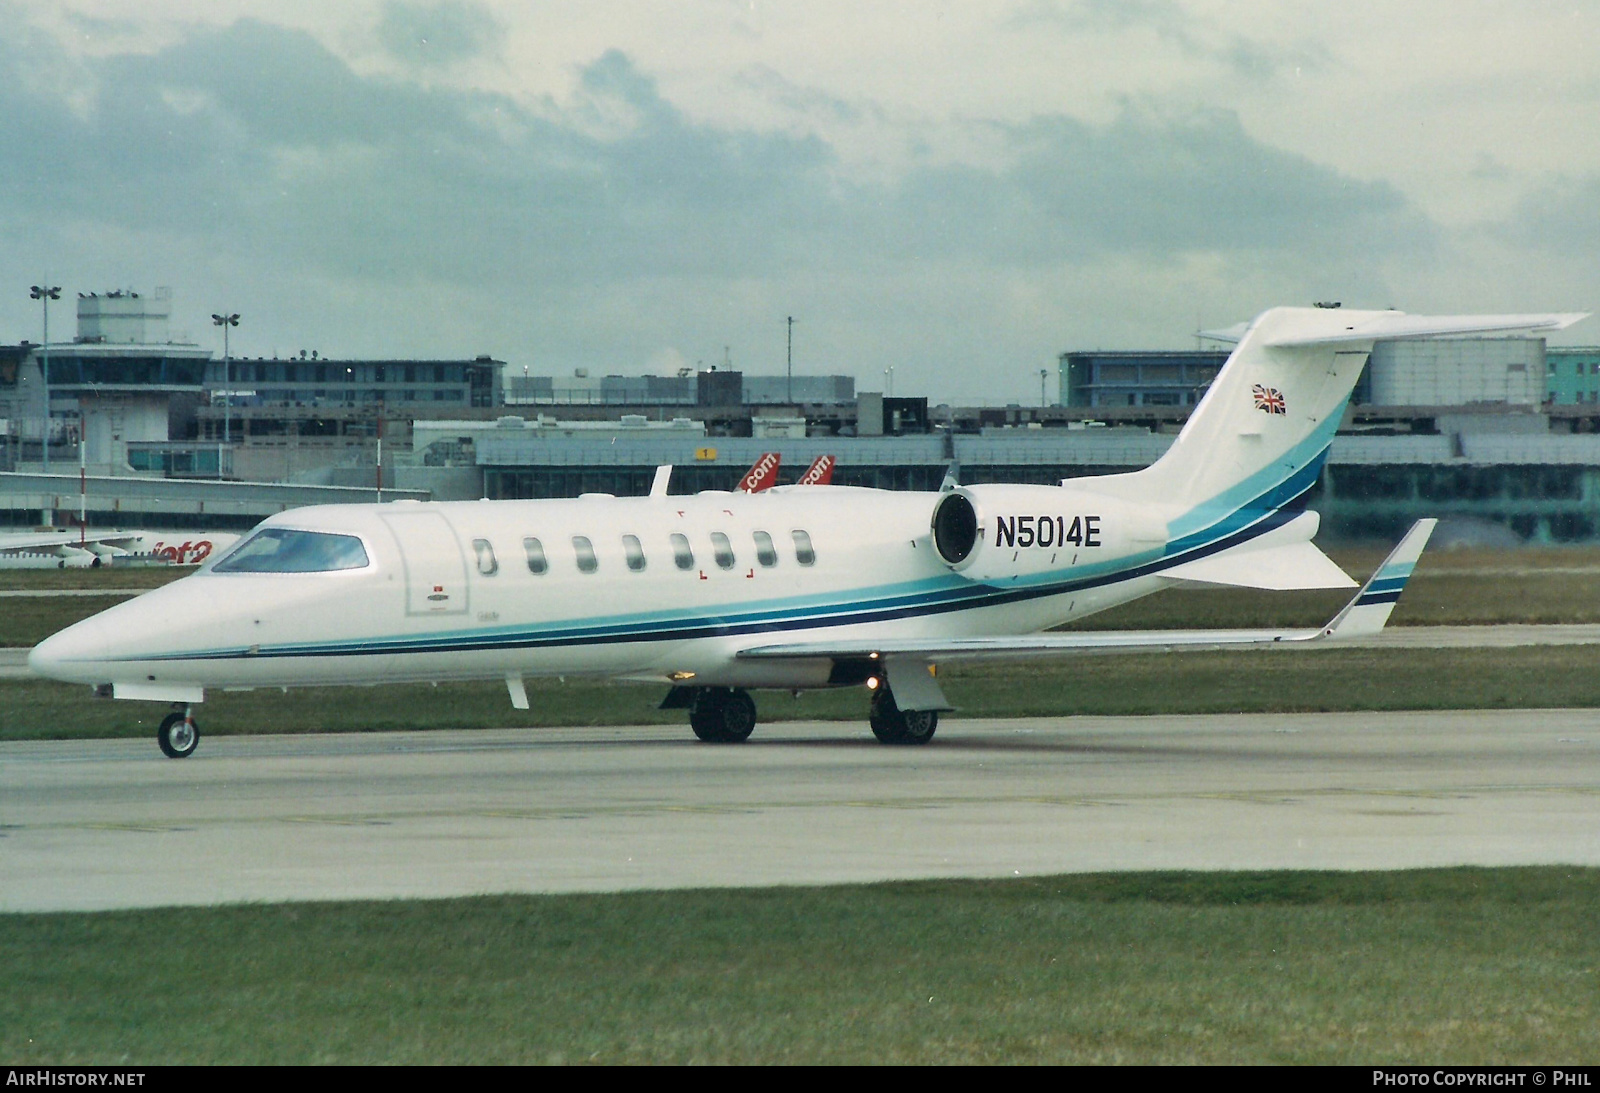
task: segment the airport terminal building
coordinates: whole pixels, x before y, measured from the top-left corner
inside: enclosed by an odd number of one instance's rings
[[[646,493],[658,465],[674,464],[674,492],[730,488],[765,451],[782,454],[780,481],[791,481],[818,455],[836,457],[835,483],[901,490],[936,490],[953,463],[963,482],[1046,482],[1144,467],[1164,452],[1227,358],[1225,349],[1061,353],[1059,397],[1049,404],[961,407],[858,389],[850,375],[754,376],[727,367],[670,376],[543,376],[486,355],[452,359],[332,360],[307,352],[280,359],[224,359],[170,331],[170,292],[147,295],[124,291],[79,296],[77,337],[49,346],[49,416],[45,416],[44,347],[27,341],[0,349],[0,521],[27,525],[84,507],[103,526],[166,518],[236,526],[327,489],[331,498],[524,498]],[[1332,538],[1388,538],[1420,515],[1455,516],[1530,542],[1600,540],[1600,347],[1548,347],[1537,337],[1380,343],[1357,386],[1313,502]],[[79,437],[86,475],[93,504],[79,498]],[[47,475],[39,441],[52,438]]]

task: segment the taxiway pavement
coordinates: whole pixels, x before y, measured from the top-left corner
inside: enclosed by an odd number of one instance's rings
[[[0,743],[0,911],[64,910],[261,901],[821,883],[928,877],[985,877],[1125,869],[1382,868],[1460,864],[1600,864],[1600,712],[1542,710],[946,721],[928,748],[882,748],[860,724],[764,724],[745,746],[699,745],[683,727],[644,727],[208,738],[190,760],[164,760],[151,740]]]

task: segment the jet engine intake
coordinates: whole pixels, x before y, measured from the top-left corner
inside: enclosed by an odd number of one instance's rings
[[[946,563],[955,566],[967,559],[976,544],[979,531],[979,520],[972,502],[962,493],[952,492],[944,495],[935,506],[931,521],[935,547],[940,556]]]

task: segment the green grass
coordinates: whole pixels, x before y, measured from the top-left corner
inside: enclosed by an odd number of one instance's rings
[[[1600,934],[1593,929],[1600,870],[1543,868],[1365,873],[1131,874],[793,889],[729,890],[0,916],[0,1057],[10,1064],[369,1063],[1322,1063],[1535,1064],[1600,1062]]]
[[[1576,708],[1600,706],[1600,646],[1537,646],[1500,649],[1274,650],[1092,656],[955,669],[940,674],[945,690],[961,716],[991,717],[1486,708]],[[513,710],[502,684],[487,683],[212,692],[197,714],[207,735],[627,724],[685,724],[683,710],[656,710],[666,686],[529,679],[530,710]],[[146,737],[168,710],[164,704],[94,700],[85,687],[34,680],[0,681],[0,740]],[[761,720],[833,720],[865,722],[868,695],[863,688],[826,691],[756,693]]]
[[[0,569],[0,590],[50,590],[69,589],[96,590],[110,588],[129,588],[146,589],[158,587],[195,571],[193,566],[143,565],[69,569]]]
[[[57,631],[109,608],[129,598],[125,594],[63,597],[9,597],[0,599],[0,646],[31,647]]]

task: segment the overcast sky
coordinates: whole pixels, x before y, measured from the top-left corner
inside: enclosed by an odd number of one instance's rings
[[[175,328],[221,349],[208,315],[224,308],[244,315],[232,342],[238,355],[469,356],[487,352],[533,374],[664,373],[724,359],[750,372],[781,373],[791,314],[796,374],[845,373],[876,390],[893,367],[895,392],[966,402],[1038,402],[1040,372],[1066,348],[1190,348],[1196,326],[1223,327],[1275,304],[1324,300],[1413,311],[1592,310],[1600,300],[1600,2],[1204,2],[1181,0],[967,0],[955,6],[864,0],[552,2],[58,0],[26,6],[0,0],[0,240],[9,285],[0,285],[0,341],[40,337],[39,313],[26,290],[44,276],[67,292],[172,286]],[[52,312],[52,336],[71,337],[72,306]],[[1568,340],[1600,342],[1595,318]]]

